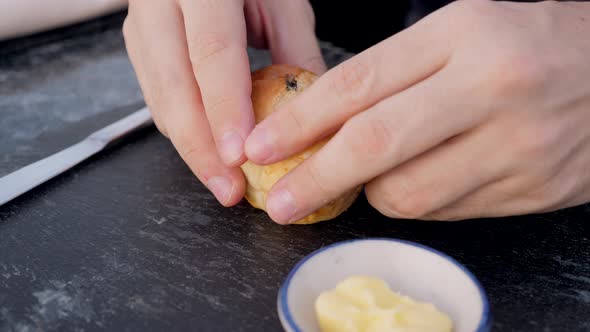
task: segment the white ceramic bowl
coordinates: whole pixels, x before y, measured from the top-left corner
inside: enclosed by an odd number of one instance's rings
[[[278,294],[278,306],[279,318],[286,332],[320,332],[315,315],[314,302],[322,291],[332,289],[340,281],[352,275],[370,275],[384,279],[393,290],[417,300],[433,303],[437,308],[450,316],[454,325],[454,332],[490,332],[492,319],[486,294],[479,282],[468,270],[451,257],[438,251],[423,245],[402,240],[377,238],[373,239],[352,240],[336,243],[317,250],[300,261],[288,275]]]

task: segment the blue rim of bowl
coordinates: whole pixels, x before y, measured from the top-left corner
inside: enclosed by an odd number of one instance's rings
[[[295,332],[304,332],[297,324],[293,318],[287,303],[287,294],[293,277],[306,262],[313,257],[329,249],[339,246],[349,244],[354,242],[377,241],[385,241],[401,243],[419,248],[428,251],[445,259],[461,269],[471,280],[475,285],[482,301],[483,307],[481,315],[481,319],[477,328],[474,332],[487,332],[491,330],[492,316],[487,295],[483,287],[477,278],[462,264],[452,257],[436,249],[419,243],[406,240],[389,238],[363,238],[359,239],[355,239],[340,241],[317,249],[299,261],[290,272],[279,291],[279,301],[280,309],[284,318],[291,329]]]

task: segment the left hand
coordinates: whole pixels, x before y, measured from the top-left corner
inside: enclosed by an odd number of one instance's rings
[[[437,11],[410,27],[327,72],[297,98],[283,106],[255,128],[245,143],[248,159],[260,164],[273,163],[301,150],[328,134],[335,134],[325,147],[278,182],[268,196],[267,206],[270,217],[279,223],[285,224],[304,216],[354,186],[365,183],[368,201],[383,214],[396,218],[451,220],[545,212],[581,204],[590,200],[590,4],[581,2],[558,2],[520,3],[474,0],[455,2]]]
[[[158,130],[169,139],[180,156],[195,175],[215,196],[223,206],[233,206],[243,198],[246,187],[245,177],[238,166],[245,162],[244,143],[255,123],[251,99],[250,65],[246,45],[269,49],[272,63],[284,63],[301,67],[319,74],[326,69],[315,33],[315,16],[309,0],[278,1],[274,0],[129,0],[128,14],[123,25],[126,48],[148,107]]]

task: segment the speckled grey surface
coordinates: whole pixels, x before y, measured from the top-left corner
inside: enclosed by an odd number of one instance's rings
[[[0,43],[0,129],[0,176],[13,170],[17,164],[15,160],[27,154],[31,154],[42,134],[64,128],[96,115],[127,105],[139,105],[144,101],[132,67],[127,57],[120,29],[114,28],[120,21],[119,16],[109,17],[99,23],[89,24],[86,28],[72,29],[67,39],[54,41],[47,37],[36,37],[41,41],[38,47],[27,48],[20,45],[27,45],[26,41],[19,40]],[[251,68],[256,69],[271,63],[268,52],[253,49],[249,49]],[[352,55],[323,42],[324,55],[332,60],[332,64]],[[60,36],[57,32],[50,37]]]
[[[295,263],[316,248],[346,239],[373,237],[393,237],[420,242],[446,252],[464,264],[480,279],[490,298],[494,320],[494,331],[590,331],[590,209],[584,206],[542,215],[452,223],[440,223],[388,220],[369,207],[363,196],[350,210],[333,222],[301,227],[284,227],[273,224],[264,214],[244,204],[230,209],[222,208],[190,172],[169,143],[151,127],[50,182],[0,208],[0,331],[281,331],[275,304],[278,288]],[[41,45],[29,46],[31,39],[0,43],[0,175],[75,142],[92,130],[117,119],[142,104],[141,96],[126,55],[118,26],[120,15],[43,38]],[[267,64],[267,56],[253,51],[254,66]],[[337,58],[326,48],[326,56],[333,65],[343,58]]]

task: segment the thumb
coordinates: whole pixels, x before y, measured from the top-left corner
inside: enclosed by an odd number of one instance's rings
[[[290,0],[288,1],[265,1],[265,5],[261,8],[264,27],[267,42],[272,55],[272,62],[275,64],[287,64],[303,68],[320,75],[324,73],[327,67],[324,61],[318,41],[315,32],[315,18],[313,10],[311,6],[307,0]]]

